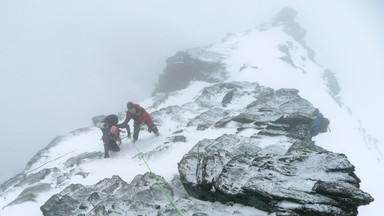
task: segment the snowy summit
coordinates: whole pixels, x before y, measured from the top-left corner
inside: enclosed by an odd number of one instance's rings
[[[182,51],[169,58],[152,97],[140,102],[153,119],[160,132],[159,136],[147,132],[147,125],[142,125],[139,139],[135,144],[128,138],[123,138],[120,152],[111,152],[109,158],[103,158],[102,132],[96,127],[78,129],[66,135],[57,137],[30,160],[24,171],[0,185],[0,215],[43,215],[47,216],[72,215],[142,215],[154,216],[171,215],[205,216],[210,215],[220,216],[235,215],[241,216],[258,215],[379,215],[384,201],[383,186],[376,183],[384,174],[382,167],[383,154],[377,146],[368,142],[359,130],[359,124],[349,115],[347,106],[343,103],[341,90],[334,73],[315,62],[314,52],[306,46],[304,39],[306,31],[295,22],[296,12],[285,7],[271,22],[247,31],[229,35],[222,41],[213,45]],[[330,131],[311,137],[309,133],[315,107],[330,120]],[[125,119],[125,111],[118,114],[120,122]]]

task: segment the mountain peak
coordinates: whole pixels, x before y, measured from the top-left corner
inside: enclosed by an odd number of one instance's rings
[[[292,24],[295,23],[295,19],[298,13],[298,12],[290,8],[286,8],[288,7],[281,9],[277,14],[272,20],[272,24],[276,25],[280,23],[288,24]]]

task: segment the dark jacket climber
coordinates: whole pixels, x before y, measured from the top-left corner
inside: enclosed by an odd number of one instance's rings
[[[158,137],[159,133],[158,129],[156,126],[153,122],[151,117],[146,111],[146,110],[139,105],[128,101],[127,106],[126,118],[125,121],[121,124],[117,126],[119,126],[123,124],[127,124],[132,118],[134,121],[134,125],[133,142],[137,141],[139,134],[140,129],[140,125],[143,123],[147,124],[149,133],[154,132]],[[130,131],[128,134],[129,138],[130,136]]]
[[[126,128],[126,129],[129,135],[130,133],[130,129],[128,124],[121,124],[117,125],[118,121],[118,117],[117,116],[112,114],[113,115],[109,115],[103,119],[103,125],[99,128],[102,130],[103,134],[102,139],[104,143],[104,158],[108,158],[109,156],[109,150],[116,151],[114,152],[120,151],[120,149],[119,145],[121,145],[120,130],[117,128]]]
[[[318,111],[320,110],[316,108],[314,112],[313,113],[314,117],[315,115],[316,117],[313,121],[310,128],[310,136],[312,137],[318,135],[320,131],[321,125],[321,119],[324,118],[323,114]]]

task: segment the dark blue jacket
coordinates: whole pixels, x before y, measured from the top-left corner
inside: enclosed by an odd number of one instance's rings
[[[318,113],[315,120],[312,123],[310,129],[310,133],[312,136],[316,136],[319,133],[321,121],[321,118],[325,118],[324,117],[322,113]]]

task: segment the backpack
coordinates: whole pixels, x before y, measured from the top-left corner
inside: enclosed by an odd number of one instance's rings
[[[327,132],[328,128],[328,127],[330,123],[329,119],[325,118],[321,118],[320,121],[320,126],[319,131],[320,133],[324,133]]]
[[[103,123],[104,122],[110,125],[116,125],[118,122],[119,121],[117,115],[112,114],[107,116],[103,119]]]

